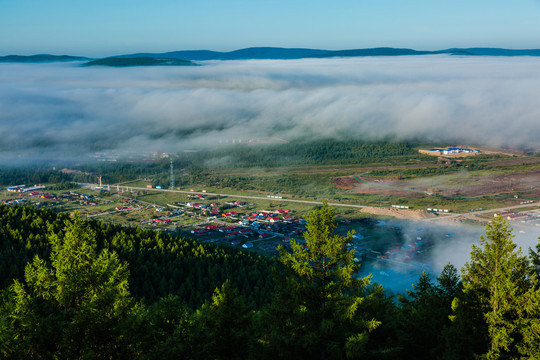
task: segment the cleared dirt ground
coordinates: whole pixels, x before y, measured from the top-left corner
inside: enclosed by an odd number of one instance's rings
[[[399,196],[411,198],[423,197],[430,193],[451,197],[462,198],[471,198],[504,194],[511,195],[515,193],[523,197],[540,198],[540,169],[535,169],[531,171],[500,173],[492,171],[462,171],[447,175],[434,176],[399,180],[396,178],[363,176],[357,175],[358,179],[368,182],[360,182],[352,176],[334,177],[331,182],[335,187],[351,190],[358,193]]]
[[[397,219],[413,219],[417,220],[429,218],[436,216],[424,210],[397,209],[393,208],[371,207],[364,207],[361,212],[378,215],[387,216],[391,216]]]

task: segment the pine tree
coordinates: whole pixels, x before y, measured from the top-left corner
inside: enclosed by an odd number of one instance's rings
[[[536,281],[529,259],[521,254],[521,249],[516,250],[516,246],[512,240],[514,236],[511,228],[503,218],[499,216],[489,223],[486,228],[486,236],[481,236],[480,241],[481,248],[473,244],[471,254],[471,261],[465,264],[462,273],[465,297],[472,303],[477,303],[477,311],[481,311],[487,326],[487,336],[489,340],[485,354],[488,359],[515,358],[522,356],[528,358],[532,351],[540,345],[538,316],[539,311],[537,306],[540,294],[535,287]]]
[[[369,277],[358,280],[355,276],[359,266],[354,263],[354,250],[347,250],[347,243],[352,241],[352,231],[343,237],[334,234],[336,226],[334,209],[325,204],[321,208],[310,213],[306,218],[305,247],[296,241],[291,241],[292,253],[281,249],[280,256],[282,262],[288,270],[289,276],[276,296],[276,301],[289,308],[273,310],[281,317],[285,317],[290,324],[288,328],[293,333],[284,333],[270,332],[277,336],[269,341],[271,348],[273,342],[287,343],[289,339],[294,339],[290,346],[303,348],[305,358],[340,358],[346,356],[354,358],[360,356],[365,350],[368,332],[376,328],[380,323],[356,311],[364,300],[362,295],[369,282]]]

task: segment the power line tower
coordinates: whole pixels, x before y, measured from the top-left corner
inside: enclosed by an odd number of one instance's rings
[[[169,189],[174,190],[175,186],[174,171],[173,162],[171,158],[170,163],[170,180]]]

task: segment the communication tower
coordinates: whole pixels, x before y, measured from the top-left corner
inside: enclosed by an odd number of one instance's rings
[[[174,171],[173,162],[171,158],[170,163],[170,180],[169,189],[174,190],[175,186]]]

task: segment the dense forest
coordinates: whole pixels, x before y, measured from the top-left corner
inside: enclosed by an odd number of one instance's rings
[[[525,256],[512,241],[512,230],[502,218],[496,218],[487,226],[478,246],[473,246],[470,260],[460,272],[449,263],[437,279],[431,279],[425,272],[407,294],[391,297],[368,277],[358,279],[354,253],[346,247],[353,234],[336,236],[335,210],[325,204],[307,215],[306,247],[292,241],[290,250],[280,249],[279,262],[229,247],[216,247],[161,233],[85,220],[76,214],[69,216],[26,207],[0,206],[0,270],[2,281],[0,295],[0,357],[7,359],[250,359],[475,359],[540,359],[540,321],[539,246]]]
[[[129,264],[130,275],[129,280],[132,295],[137,299],[143,299],[147,303],[151,303],[170,294],[178,296],[192,308],[198,307],[211,295],[213,290],[229,278],[248,303],[256,308],[268,301],[274,285],[272,277],[268,275],[276,263],[271,259],[231,248],[199,244],[196,240],[183,238],[163,233],[146,230],[138,227],[126,228],[108,223],[89,220],[86,225],[95,233],[96,248],[116,252],[120,260]],[[62,237],[65,232],[65,223],[70,216],[27,207],[16,207],[0,206],[0,237],[2,241],[0,245],[0,287],[7,287],[14,278],[22,278],[24,274],[24,266],[37,255],[44,259],[49,258],[51,250],[50,241],[52,234]]]

